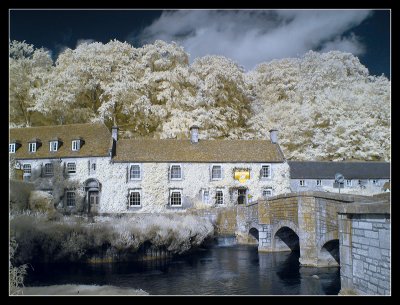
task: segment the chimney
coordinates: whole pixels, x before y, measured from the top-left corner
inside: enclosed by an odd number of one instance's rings
[[[271,143],[276,144],[278,143],[278,130],[276,129],[272,129],[268,132],[270,132],[270,137]]]
[[[114,126],[111,128],[112,132],[112,137],[116,142],[118,139],[118,129],[120,129],[116,126]]]
[[[195,125],[194,125],[190,127],[190,140],[192,144],[194,144],[198,143],[198,135],[199,127]]]

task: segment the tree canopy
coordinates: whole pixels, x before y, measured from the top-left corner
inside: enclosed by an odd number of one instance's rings
[[[390,160],[390,81],[383,76],[372,76],[356,57],[349,53],[334,51],[319,53],[310,51],[300,58],[287,58],[259,64],[254,70],[246,72],[235,62],[222,56],[206,56],[189,63],[189,56],[182,47],[176,44],[159,41],[136,48],[126,42],[114,40],[105,44],[98,42],[80,44],[74,49],[65,49],[54,63],[48,51],[23,42],[10,41],[9,56],[10,84],[9,92],[10,104],[10,126],[18,127],[103,121],[109,126],[118,125],[124,137],[182,138],[187,136],[189,127],[194,124],[201,126],[200,139],[228,138],[233,139],[266,139],[271,128],[279,129],[279,141],[287,158],[296,160]]]

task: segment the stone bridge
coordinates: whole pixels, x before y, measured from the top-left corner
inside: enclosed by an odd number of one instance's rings
[[[337,214],[339,206],[350,204],[356,201],[362,201],[366,202],[377,200],[373,197],[321,192],[305,192],[285,194],[271,197],[267,200],[259,199],[256,203],[237,207],[237,218],[236,235],[239,243],[258,243],[258,251],[263,252],[294,251],[300,251],[299,261],[302,266],[322,267],[339,265],[339,255],[338,218]]]

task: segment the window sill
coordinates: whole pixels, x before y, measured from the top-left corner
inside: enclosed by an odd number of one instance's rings
[[[141,204],[139,207],[139,205],[137,206],[130,206],[129,205],[128,210],[137,210],[142,208]]]

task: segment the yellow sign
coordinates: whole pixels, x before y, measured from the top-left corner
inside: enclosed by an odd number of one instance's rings
[[[234,179],[237,180],[242,183],[248,180],[249,178],[250,180],[250,171],[235,171],[234,175]]]

